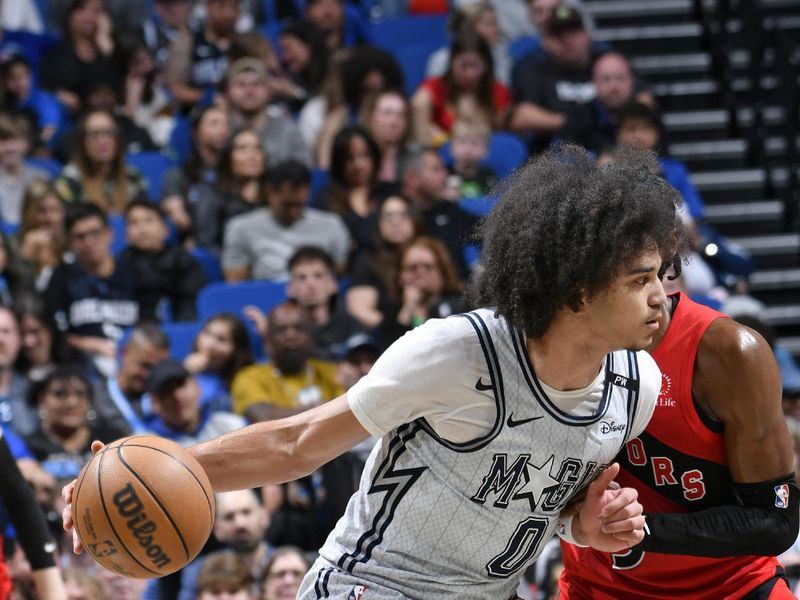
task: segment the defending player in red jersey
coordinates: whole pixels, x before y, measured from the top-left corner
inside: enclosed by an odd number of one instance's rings
[[[561,600],[648,600],[681,598],[687,600],[772,600],[793,598],[775,556],[790,546],[798,536],[800,494],[793,471],[791,443],[781,409],[781,386],[778,368],[766,342],[751,330],[679,293],[668,298],[658,333],[650,350],[662,372],[662,388],[655,412],[644,433],[629,442],[618,459],[622,466],[618,483],[638,489],[649,530],[643,542],[624,553],[612,555],[562,542],[565,567],[560,580]]]

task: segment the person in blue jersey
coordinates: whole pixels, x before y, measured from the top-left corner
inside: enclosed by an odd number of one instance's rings
[[[659,275],[670,264],[680,270],[678,195],[650,170],[649,155],[632,153],[626,162],[600,167],[585,150],[569,146],[531,161],[508,181],[483,226],[482,273],[477,282],[479,304],[489,307],[426,322],[390,346],[365,377],[337,399],[291,417],[259,423],[189,449],[205,469],[216,492],[292,480],[309,473],[372,435],[380,438],[366,464],[359,487],[302,584],[297,598],[420,599],[424,598],[505,599],[515,597],[520,575],[536,558],[552,533],[606,552],[618,552],[644,539],[642,507],[633,488],[608,489],[620,466],[610,463],[625,443],[644,429],[652,414],[660,388],[661,372],[645,351],[658,328],[659,311],[666,298]],[[579,510],[565,510],[576,494],[587,491]],[[73,525],[70,505],[62,514],[68,531]],[[73,483],[62,491],[66,504],[72,501]]]

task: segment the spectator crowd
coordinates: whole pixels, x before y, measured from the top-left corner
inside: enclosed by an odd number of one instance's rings
[[[587,148],[601,161],[613,161],[632,146],[656,152],[660,174],[684,196],[683,218],[692,232],[694,257],[671,287],[737,316],[774,338],[759,319],[760,305],[746,294],[751,258],[705,223],[704,206],[685,165],[668,156],[656,97],[625,55],[593,39],[591,26],[577,6],[550,0],[460,0],[447,10],[449,44],[429,55],[424,79],[415,87],[403,58],[381,47],[370,20],[377,10],[437,11],[444,2],[319,0],[273,3],[248,0],[48,0],[44,27],[0,29],[0,423],[15,457],[49,520],[70,599],[292,599],[315,553],[344,510],[374,441],[367,441],[307,478],[277,486],[218,495],[214,534],[200,557],[177,575],[145,583],[103,572],[84,556],[73,556],[61,530],[59,490],[76,476],[91,455],[90,443],[141,433],[159,435],[188,446],[251,423],[289,416],[337,397],[358,381],[391,343],[423,322],[470,309],[470,284],[481,268],[477,224],[492,205],[494,185],[532,154],[572,141]],[[16,599],[34,598],[29,566],[2,514],[5,559]],[[201,316],[197,299],[210,289],[240,290],[263,283],[264,298]],[[783,368],[787,420],[800,424],[800,372],[784,350],[775,347]],[[552,568],[539,568],[539,591],[545,598]],[[192,332],[186,351],[176,345],[177,330]],[[34,0],[16,0],[21,8],[37,13]],[[800,451],[800,425],[791,426]]]

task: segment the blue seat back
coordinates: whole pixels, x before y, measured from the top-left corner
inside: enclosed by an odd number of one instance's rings
[[[425,15],[407,16],[383,19],[372,24],[372,34],[376,45],[393,53],[409,44],[424,41],[428,42],[436,48],[448,45],[447,28],[447,15]]]
[[[212,253],[206,249],[201,247],[195,247],[189,252],[201,266],[206,277],[208,283],[214,283],[223,281],[223,275],[219,259]]]
[[[171,357],[177,360],[182,361],[191,351],[195,339],[202,328],[202,324],[197,322],[174,322],[170,323],[164,323],[161,327],[169,340]]]
[[[122,252],[127,246],[125,220],[124,215],[118,214],[108,214],[109,227],[111,228],[113,235],[110,248],[113,255],[116,256]]]
[[[212,316],[221,312],[230,312],[240,318],[245,324],[249,332],[254,359],[259,360],[265,357],[263,345],[251,321],[244,315],[243,310],[246,306],[252,305],[258,307],[267,315],[274,307],[287,299],[285,284],[265,281],[251,281],[233,284],[225,283],[212,283],[203,288],[198,295],[197,302],[198,319],[203,323]]]
[[[162,186],[164,177],[167,171],[173,167],[174,163],[165,155],[159,152],[141,152],[143,153],[129,154],[126,157],[128,164],[137,168],[146,180],[148,184],[148,194],[151,200],[155,202],[160,200]]]

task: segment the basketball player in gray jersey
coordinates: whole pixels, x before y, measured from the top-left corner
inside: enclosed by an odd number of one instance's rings
[[[511,178],[483,226],[482,274],[478,283],[481,305],[492,307],[423,324],[390,347],[364,378],[343,396],[297,416],[253,425],[190,449],[204,467],[216,492],[296,480],[372,435],[380,438],[365,467],[361,484],[302,585],[299,598],[379,599],[501,599],[514,598],[519,577],[553,533],[580,544],[615,553],[642,540],[644,523],[634,489],[607,489],[619,466],[605,468],[628,440],[643,430],[654,409],[662,378],[652,359],[641,350],[650,343],[665,296],[658,273],[669,264],[681,267],[677,254],[679,223],[676,192],[652,173],[649,156],[633,155],[625,162],[600,167],[582,149],[567,147],[532,161]],[[566,504],[589,486],[578,512],[567,517]],[[65,527],[72,528],[71,507],[64,510]],[[65,501],[70,502],[73,485],[64,488]]]

